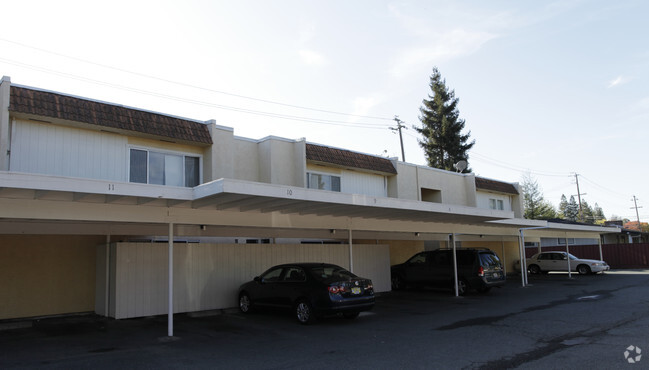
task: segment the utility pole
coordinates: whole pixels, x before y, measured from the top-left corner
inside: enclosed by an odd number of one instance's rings
[[[398,130],[400,141],[402,156],[402,161],[405,162],[405,155],[403,143],[402,134],[402,128],[408,128],[404,125],[403,124],[404,122],[399,119],[398,116],[395,115],[394,119],[397,123],[397,127],[390,127],[390,131],[391,130],[395,132]]]
[[[576,184],[577,188],[577,192],[579,207],[579,218],[580,222],[583,222],[582,203],[581,202],[581,195],[579,187],[578,179],[578,175],[579,174],[575,173]]]
[[[635,208],[639,231],[641,231],[642,230],[639,217],[638,208],[642,208],[642,206],[638,207],[637,204],[637,200],[638,200],[634,194],[632,199],[634,203],[634,207],[630,207],[631,209]]]

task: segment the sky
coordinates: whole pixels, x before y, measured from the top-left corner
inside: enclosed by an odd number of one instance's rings
[[[577,179],[582,200],[601,206],[607,217],[637,218],[632,197],[636,196],[640,221],[649,223],[649,141],[649,2],[641,0],[573,1],[298,1],[279,0],[197,1],[25,1],[4,1],[0,43],[0,75],[9,76],[14,83],[202,121],[214,119],[217,124],[233,128],[236,136],[258,139],[273,135],[388,157],[401,157],[399,137],[392,129],[395,115],[404,122],[403,139],[406,161],[425,166],[426,160],[413,126],[420,126],[419,109],[430,92],[429,81],[435,66],[459,99],[459,113],[476,144],[469,153],[469,166],[477,176],[518,183],[526,173],[536,180],[545,199],[557,206],[562,195],[577,195]]]

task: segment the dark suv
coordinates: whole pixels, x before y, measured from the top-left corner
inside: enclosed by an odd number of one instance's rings
[[[439,288],[454,289],[453,249],[440,249],[432,251],[419,252],[404,263],[391,266],[391,273],[392,289],[396,290],[404,288],[408,285],[415,286],[427,286]],[[458,279],[458,291],[460,296],[470,289],[475,289],[480,293],[488,292],[492,287],[504,285],[506,278],[500,260],[494,252],[488,249],[464,249],[457,249]]]

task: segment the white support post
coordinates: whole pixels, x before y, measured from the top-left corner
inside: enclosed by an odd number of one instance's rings
[[[168,336],[173,338],[173,251],[174,229],[174,225],[170,221],[169,225],[169,229],[168,252],[169,253],[168,260],[168,272],[169,276],[168,287]]]
[[[109,316],[110,302],[109,303],[110,297],[110,272],[111,274],[110,267],[110,248],[111,236],[109,233],[106,237],[105,260],[106,260],[105,265],[105,309],[104,314],[107,318]]]
[[[353,256],[352,237],[352,229],[350,228],[348,232],[349,253],[349,271],[353,273],[354,272],[353,263]]]
[[[458,281],[457,261],[456,248],[456,233],[455,235],[454,233],[449,235],[449,237],[452,241],[453,249],[453,260],[454,276],[455,296],[457,297],[459,296]]]
[[[505,248],[505,244],[503,239],[501,237],[501,245],[503,264],[503,272],[506,276],[507,272],[506,264],[507,265],[506,259]]]
[[[521,228],[519,231],[519,252],[520,260],[519,264],[521,271],[521,282],[523,288],[527,285],[527,270],[525,253],[524,246],[524,232]]]
[[[602,262],[603,260],[602,245],[601,236],[598,239],[598,243],[600,259]]]
[[[566,232],[565,237],[565,242],[566,250],[567,256],[566,254],[567,260],[567,266],[569,277],[569,279],[572,279],[571,268],[570,256],[569,249],[568,236]]]

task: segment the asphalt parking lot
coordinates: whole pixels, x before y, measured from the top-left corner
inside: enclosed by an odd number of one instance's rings
[[[629,356],[638,369],[649,363],[649,358],[638,358],[634,348],[649,349],[649,270],[624,270],[585,276],[556,273],[529,277],[530,286],[521,288],[519,275],[511,277],[505,287],[483,294],[472,293],[456,299],[450,292],[423,289],[393,292],[381,294],[373,311],[361,314],[355,321],[338,318],[324,319],[311,326],[301,326],[286,312],[267,312],[244,315],[234,310],[175,316],[175,338],[167,338],[167,316],[114,321],[89,315],[33,321],[0,323],[0,368],[72,369],[77,368],[132,368],[163,369],[167,368],[280,369],[322,368],[426,369],[435,368],[463,369],[544,368],[617,368],[629,365]]]

